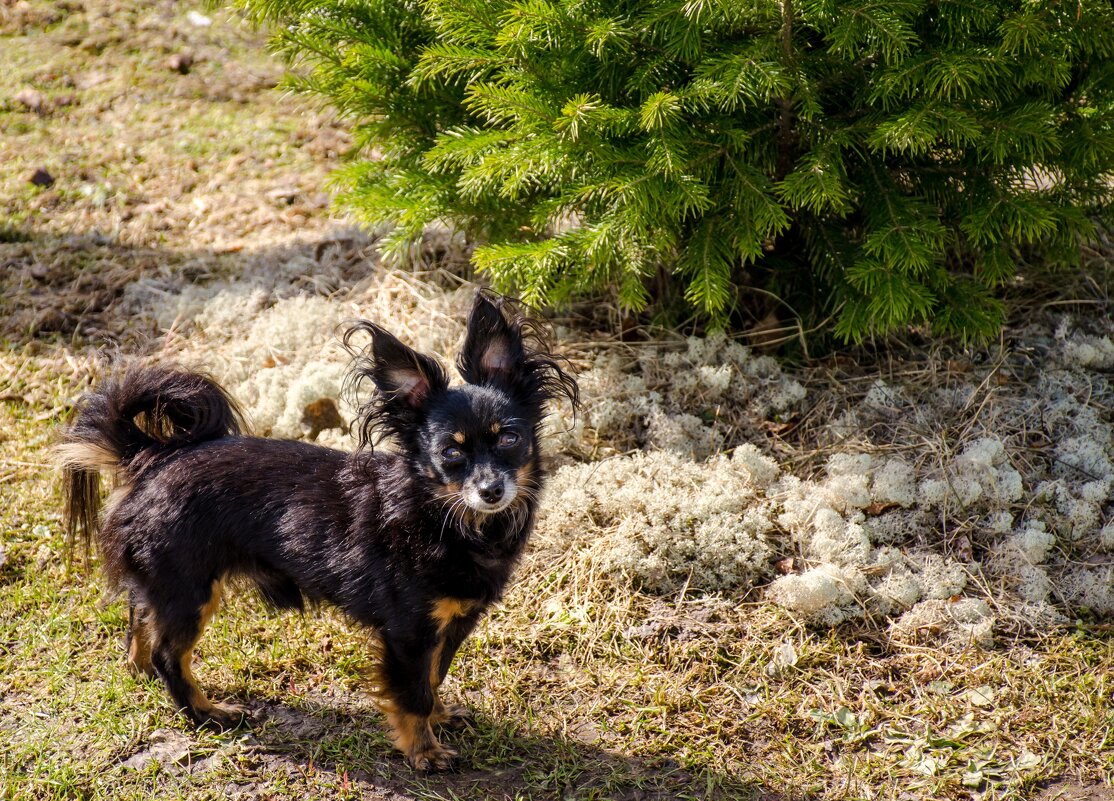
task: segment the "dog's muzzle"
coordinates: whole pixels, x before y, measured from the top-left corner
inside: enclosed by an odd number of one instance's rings
[[[478,512],[492,514],[499,512],[507,508],[514,500],[517,495],[517,485],[512,481],[502,476],[482,478],[469,483],[464,487],[463,496],[469,507]]]

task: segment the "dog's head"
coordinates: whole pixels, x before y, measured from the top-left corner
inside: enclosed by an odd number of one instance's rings
[[[373,337],[370,346],[356,358],[355,380],[370,379],[379,392],[361,408],[358,427],[362,447],[387,434],[397,440],[422,476],[439,486],[443,498],[467,512],[483,515],[500,513],[518,500],[535,496],[539,460],[538,435],[549,402],[563,395],[576,405],[578,398],[576,381],[553,359],[533,323],[512,310],[510,317],[504,311],[507,301],[496,302],[479,293],[468,320],[466,339],[456,363],[465,385],[450,388],[444,370],[432,357],[414,351],[384,329],[367,321],[355,324],[345,336],[346,346],[355,332],[366,331]]]

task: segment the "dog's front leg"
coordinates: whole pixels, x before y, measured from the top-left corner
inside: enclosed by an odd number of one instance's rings
[[[437,646],[436,632],[430,631],[427,636],[421,636],[424,632],[397,635],[385,634],[383,671],[384,687],[383,709],[387,717],[394,743],[403,753],[408,763],[416,770],[423,772],[452,769],[457,755],[455,751],[440,744],[433,732],[431,719],[435,706],[435,697],[430,678],[432,670],[438,669],[433,663]]]
[[[453,729],[458,729],[471,725],[472,717],[466,707],[457,704],[445,705],[439,697],[439,689],[447,675],[453,659],[461,645],[475,627],[480,617],[481,612],[473,612],[465,616],[456,618],[442,627],[439,644],[435,652],[430,676],[434,699],[433,724]]]

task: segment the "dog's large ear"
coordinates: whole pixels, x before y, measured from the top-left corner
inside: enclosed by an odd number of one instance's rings
[[[373,338],[371,351],[372,357],[371,378],[380,392],[392,399],[396,399],[414,408],[420,408],[424,406],[430,395],[447,388],[447,381],[443,370],[435,360],[410,348],[384,329],[367,322]]]
[[[497,386],[508,391],[533,411],[539,423],[545,415],[545,406],[560,395],[566,397],[575,408],[580,404],[576,380],[561,367],[561,360],[551,354],[544,326],[517,310],[513,302],[505,298],[494,301],[481,292],[477,294],[468,322],[466,338],[457,362],[458,371],[467,382],[480,385],[487,384]]]
[[[344,333],[343,344],[355,358],[349,381],[350,388],[358,394],[362,382],[370,380],[378,391],[374,397],[360,404],[357,423],[362,446],[372,444],[377,432],[396,435],[405,440],[415,432],[430,397],[449,388],[447,378],[441,366],[432,358],[410,348],[380,326],[366,321],[358,321]],[[372,344],[358,351],[349,344],[352,338],[360,332],[371,334]]]
[[[478,293],[468,320],[466,338],[457,362],[458,370],[466,382],[477,385],[491,383],[508,385],[515,373],[525,360],[525,352],[521,330],[508,323],[502,311],[490,299]]]

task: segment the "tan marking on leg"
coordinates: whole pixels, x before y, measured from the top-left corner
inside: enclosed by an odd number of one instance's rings
[[[467,708],[456,704],[448,705],[443,702],[439,695],[439,689],[442,683],[439,667],[441,656],[445,645],[444,640],[440,639],[433,652],[430,674],[430,682],[434,703],[429,719],[432,726],[443,726],[454,729],[466,726],[471,718]]]
[[[223,583],[220,579],[212,581],[211,592],[210,598],[200,610],[200,619],[198,627],[198,639],[200,639],[201,634],[212,618],[219,609],[222,600],[223,590]]]
[[[433,649],[433,655],[429,663],[429,686],[433,693],[433,711],[429,713],[429,722],[435,726],[448,721],[451,715],[438,693],[441,687],[441,654],[444,650],[444,637],[440,637]]]
[[[447,708],[441,700],[438,693],[442,680],[440,673],[440,662],[445,644],[444,631],[452,621],[471,612],[475,605],[473,601],[457,598],[445,597],[434,601],[431,617],[437,626],[438,640],[430,656],[429,679],[434,701],[434,705],[430,715],[429,722],[434,725],[439,725],[463,715],[462,709],[458,707]]]
[[[153,636],[150,623],[147,618],[146,611],[138,607],[132,611],[132,618],[129,629],[129,639],[128,664],[134,675],[156,676],[156,672],[151,659],[152,651]]]
[[[222,588],[220,581],[214,581],[211,590],[210,599],[199,609],[199,620],[197,628],[197,633],[193,641],[183,652],[179,659],[181,672],[190,687],[191,697],[191,706],[197,711],[208,714],[215,706],[204,694],[197,685],[192,669],[192,665],[195,648],[202,635],[204,629],[219,607]]]
[[[460,444],[464,444],[466,440],[465,433],[457,431],[452,436],[453,440]]]
[[[437,691],[442,682],[440,674],[440,662],[445,643],[443,636],[438,641],[433,651],[430,666],[430,682],[431,688],[434,692],[435,704],[439,704],[437,697]]]
[[[436,687],[435,667],[444,646],[444,639],[440,637],[431,656],[430,681],[434,699],[433,708],[430,715],[426,717],[403,711],[395,698],[385,674],[381,640],[377,637],[372,640],[372,650],[378,652],[379,659],[373,670],[371,691],[377,706],[387,719],[391,740],[403,754],[408,764],[417,771],[424,772],[450,769],[457,755],[456,751],[441,745],[433,733],[432,725],[443,723],[451,719],[454,710],[445,708],[437,698]]]
[[[182,654],[179,661],[181,672],[190,689],[190,704],[195,711],[209,718],[226,729],[234,726],[248,713],[245,707],[233,704],[222,704],[211,702],[198,686],[192,670],[194,651],[206,626],[219,609],[223,591],[223,581],[215,580],[212,585],[210,599],[200,608],[197,635],[193,642]]]
[[[181,673],[190,689],[189,704],[194,711],[203,715],[211,715],[215,706],[199,688],[192,670],[193,649],[192,647],[181,655],[179,662]]]
[[[408,763],[417,771],[424,772],[450,769],[457,752],[440,744],[433,733],[429,718],[392,709],[386,712],[393,742],[404,755]]]
[[[435,601],[431,616],[438,626],[438,641],[433,651],[430,667],[430,683],[434,698],[434,707],[430,717],[430,722],[435,725],[439,725],[467,719],[467,712],[463,707],[457,706],[448,707],[441,700],[438,693],[442,680],[440,673],[440,662],[445,644],[444,631],[452,621],[473,611],[476,604],[471,600],[446,597]]]
[[[432,619],[436,622],[439,636],[444,630],[455,618],[464,616],[471,612],[474,606],[474,602],[464,599],[446,597],[435,600],[431,614]]]
[[[449,705],[443,702],[439,695],[439,689],[443,681],[440,671],[439,665],[445,644],[444,638],[440,638],[432,654],[430,674],[430,683],[434,701],[434,705],[430,715],[430,725],[458,729],[470,725],[471,716],[466,707],[455,704]]]
[[[440,674],[440,662],[445,643],[444,638],[440,637],[433,651],[430,663],[429,679],[434,702],[430,717],[431,724],[436,725],[444,722],[448,716],[446,709],[438,694],[439,688],[442,683],[442,678]]]

